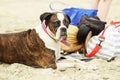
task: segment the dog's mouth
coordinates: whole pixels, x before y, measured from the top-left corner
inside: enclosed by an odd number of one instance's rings
[[[60,36],[60,40],[66,40],[67,38],[67,34],[64,32],[62,32]]]
[[[66,40],[67,38],[67,36],[62,36],[61,35],[60,40]]]
[[[60,32],[59,31],[57,35],[56,33],[56,39],[60,41],[61,40],[66,40],[67,38],[67,29],[65,28],[60,28],[60,31],[59,29]]]
[[[68,39],[67,38],[67,34],[63,34],[65,35],[61,34],[59,38],[56,38],[57,41],[64,40]]]

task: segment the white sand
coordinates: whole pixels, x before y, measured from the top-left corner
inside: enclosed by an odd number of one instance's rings
[[[33,68],[25,65],[14,63],[16,64],[11,64],[11,65],[3,63],[0,63],[0,80],[120,80],[120,57],[117,57],[114,61],[110,62],[106,62],[105,60],[100,59],[96,59],[92,60],[89,62],[82,62],[81,65],[86,64],[88,68],[85,68],[81,67],[81,69],[73,68],[68,68],[64,71],[55,70],[51,69]],[[44,12],[49,11],[49,6],[50,0],[10,0],[0,0],[0,32],[13,32],[25,30],[29,28],[32,28],[38,25],[39,23],[39,18],[40,14]],[[120,20],[120,11],[119,9],[120,5],[120,1],[118,0],[113,0],[109,14],[107,20],[108,22],[112,20]],[[93,0],[63,0],[63,1],[72,6],[83,7],[89,7],[91,2],[91,1],[95,1]],[[92,65],[97,67],[97,69],[91,69],[88,67],[92,66]]]

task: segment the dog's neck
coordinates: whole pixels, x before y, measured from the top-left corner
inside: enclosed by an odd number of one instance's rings
[[[36,27],[35,28],[35,29],[39,36],[44,42],[46,47],[50,49],[55,51],[55,54],[56,60],[60,58],[60,53],[59,55],[60,51],[60,42],[58,41],[56,41],[47,34],[44,30],[41,24],[40,24]]]
[[[52,36],[56,36],[50,31],[49,27],[46,26],[44,20],[41,25],[42,28],[45,32],[47,34],[55,41],[57,40]]]

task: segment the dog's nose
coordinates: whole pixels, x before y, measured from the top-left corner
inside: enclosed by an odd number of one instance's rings
[[[61,32],[66,32],[66,28],[61,28]]]

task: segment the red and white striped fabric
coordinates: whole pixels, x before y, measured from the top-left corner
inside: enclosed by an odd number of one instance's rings
[[[120,57],[120,22],[113,22],[113,20],[110,24],[110,25],[107,26],[99,35],[95,36],[94,36],[89,40],[86,48],[87,54],[84,56],[89,57],[97,57],[104,58],[108,60],[110,60],[114,57],[118,56],[119,55]]]

